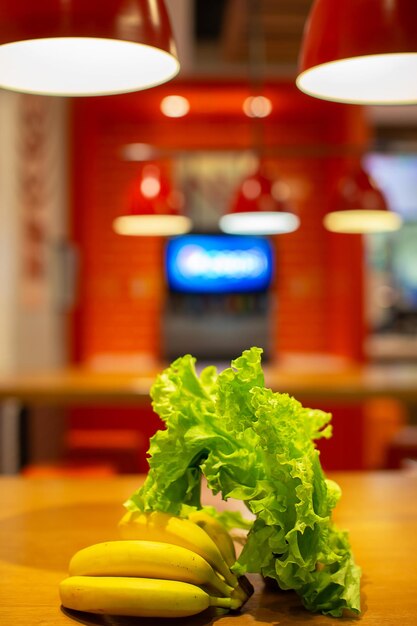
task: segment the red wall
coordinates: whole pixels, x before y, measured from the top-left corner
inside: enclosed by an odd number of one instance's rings
[[[235,149],[252,147],[253,127],[241,110],[242,101],[248,94],[247,84],[240,82],[178,82],[136,94],[104,98],[79,99],[73,102],[73,233],[80,250],[81,268],[78,305],[73,317],[73,357],[75,362],[94,363],[98,357],[108,354],[149,356],[157,359],[160,354],[160,318],[164,297],[162,266],[162,241],[155,238],[128,238],[115,235],[110,224],[122,209],[126,191],[138,165],[122,161],[121,154],[122,145],[133,142],[149,143],[170,150]],[[278,252],[276,289],[277,305],[271,336],[274,354],[293,352],[334,354],[357,360],[362,359],[363,320],[362,283],[362,250],[360,237],[328,234],[320,221],[328,208],[330,190],[345,162],[360,152],[367,143],[368,131],[360,108],[318,101],[303,95],[291,84],[267,84],[264,92],[273,102],[273,113],[264,123],[264,148],[269,167],[290,184],[293,203],[301,218],[301,227],[297,232],[276,238]],[[160,100],[171,92],[189,97],[192,112],[185,118],[168,120],[159,111]]]

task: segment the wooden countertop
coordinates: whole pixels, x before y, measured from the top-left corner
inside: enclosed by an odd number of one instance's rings
[[[0,510],[0,625],[5,626],[69,626],[76,623],[61,611],[58,594],[58,582],[65,577],[69,559],[77,549],[100,541],[117,538],[116,525],[123,512],[122,503],[141,483],[140,477],[123,477],[94,480],[86,479],[80,480],[68,479],[42,480],[17,478],[0,478],[1,505]],[[417,473],[403,471],[396,473],[375,473],[333,474],[343,489],[342,499],[337,508],[336,519],[340,526],[348,530],[356,559],[363,569],[361,626],[415,626],[417,618]],[[302,607],[297,596],[291,592],[266,591],[258,576],[253,576],[256,592],[240,614],[224,616],[215,620],[204,614],[182,620],[114,619],[107,621],[96,615],[82,622],[90,626],[207,626],[215,622],[216,626],[287,626],[291,625],[334,626],[346,623],[356,624],[359,620],[346,618],[342,620],[311,614]]]
[[[288,367],[268,364],[264,366],[266,385],[276,391],[286,392],[299,398],[347,402],[356,402],[365,398],[383,395],[389,395],[405,401],[417,402],[417,364],[391,365],[374,365],[337,367],[318,365],[311,362],[307,365]],[[166,366],[162,364],[151,369],[128,373],[95,372],[88,369],[66,369],[49,372],[36,372],[29,374],[0,377],[0,400],[15,398],[25,403],[34,404],[108,403],[123,404],[133,404],[149,401],[149,391],[156,375]],[[227,365],[221,365],[220,370]]]

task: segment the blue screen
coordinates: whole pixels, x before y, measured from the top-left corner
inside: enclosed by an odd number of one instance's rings
[[[218,235],[185,235],[174,238],[169,241],[166,248],[165,265],[166,276],[169,288],[174,291],[188,293],[235,293],[265,291],[271,283],[273,262],[272,247],[269,241],[261,237],[225,235]]]

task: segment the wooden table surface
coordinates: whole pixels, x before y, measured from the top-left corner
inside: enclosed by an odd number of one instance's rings
[[[58,593],[58,582],[65,577],[67,565],[72,554],[80,548],[101,541],[117,538],[117,523],[124,511],[122,503],[141,482],[141,477],[123,477],[96,480],[84,479],[39,480],[15,478],[0,478],[0,626],[69,626],[76,623],[61,611]],[[397,473],[370,473],[334,474],[344,492],[337,509],[336,521],[349,532],[356,559],[363,569],[362,590],[363,613],[359,621],[362,626],[417,626],[417,473],[401,471]],[[357,624],[358,620],[351,618],[337,619],[308,613],[301,605],[297,596],[291,592],[267,591],[258,577],[252,576],[257,591],[239,615],[227,615],[216,620],[206,614],[179,620],[168,620],[89,617],[80,623],[103,626],[206,626],[215,622],[217,626],[287,626],[291,625],[332,626],[345,623]]]
[[[357,402],[366,398],[384,395],[394,397],[404,401],[417,402],[417,366],[412,364],[358,365],[342,365],[337,362],[311,360],[288,366],[284,364],[265,364],[264,368],[266,385],[276,391],[286,392],[302,400],[305,397],[319,401]],[[60,405],[101,403],[132,404],[149,401],[149,390],[157,374],[163,370],[166,364],[161,364],[145,370],[128,372],[101,372],[83,368],[70,368],[47,372],[38,372],[0,377],[0,401],[14,398],[23,404],[34,405]],[[224,363],[218,365],[218,372],[228,366]]]

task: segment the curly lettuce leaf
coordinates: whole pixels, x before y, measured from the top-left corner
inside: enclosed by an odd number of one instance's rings
[[[154,409],[166,423],[166,429],[157,432],[151,440],[148,476],[144,484],[126,503],[127,508],[145,511],[160,510],[181,516],[188,507],[200,508],[201,476],[205,476],[209,488],[223,497],[242,500],[255,518],[254,523],[248,522],[250,528],[245,545],[233,569],[238,576],[252,571],[274,579],[281,588],[295,590],[309,610],[340,617],[346,608],[355,613],[360,612],[360,570],[354,563],[347,536],[333,525],[331,514],[341,494],[338,484],[325,478],[315,440],[331,437],[330,414],[306,408],[287,394],[273,392],[265,387],[261,363],[262,349],[252,348],[233,361],[230,367],[218,374],[215,367],[207,367],[198,377],[195,367],[195,359],[189,355],[180,358],[158,376],[151,390]]]

